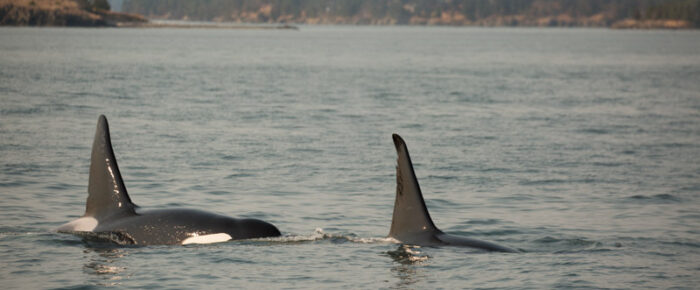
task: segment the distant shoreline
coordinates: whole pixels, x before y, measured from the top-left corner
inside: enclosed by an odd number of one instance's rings
[[[609,26],[585,25],[489,25],[482,24],[464,25],[422,24],[363,24],[341,23],[320,23],[316,24],[300,23],[268,23],[252,22],[248,23],[238,22],[193,21],[185,20],[152,19],[147,22],[130,22],[118,23],[117,27],[138,28],[195,28],[234,29],[284,29],[299,30],[299,25],[316,26],[346,26],[369,27],[474,27],[495,28],[499,27],[526,28],[586,28],[648,30],[656,29],[667,30],[696,30],[698,28],[685,21],[679,20],[642,20],[626,19],[616,22]]]
[[[474,22],[439,22],[420,19],[406,23],[399,24],[386,19],[380,19],[375,22],[355,22],[351,19],[339,18],[296,21],[289,19],[283,23],[279,23],[259,21],[210,21],[198,22],[187,19],[177,20],[151,15],[152,19],[136,14],[118,12],[82,7],[76,1],[68,0],[0,0],[0,25],[7,26],[109,27],[140,28],[234,29],[281,29],[298,30],[298,25],[341,25],[364,26],[404,26],[427,27],[560,27],[583,28],[588,27],[618,29],[699,29],[686,20],[666,19],[637,19],[629,18],[616,21],[611,23],[594,17],[583,19],[568,17],[545,17],[534,19],[529,19],[522,16],[511,16],[493,17]]]
[[[186,21],[156,20],[155,21],[141,22],[126,22],[118,23],[116,27],[131,28],[172,28],[195,29],[263,29],[261,30],[270,29],[280,29],[299,30],[298,26],[286,24],[259,24],[253,23],[247,24],[223,22],[192,22]]]

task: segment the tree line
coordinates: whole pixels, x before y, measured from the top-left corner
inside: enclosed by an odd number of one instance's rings
[[[599,26],[608,26],[617,20],[626,19],[648,20],[659,19],[685,20],[697,27],[700,26],[700,0],[436,0],[260,0],[125,0],[122,7],[123,11],[142,14],[147,16],[176,19],[281,23],[282,22],[309,23],[382,24],[503,25],[518,25],[541,24],[543,20],[545,25],[579,25],[588,23]]]

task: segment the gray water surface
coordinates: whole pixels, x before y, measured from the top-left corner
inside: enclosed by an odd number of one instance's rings
[[[304,27],[299,31],[188,29],[112,29],[0,28],[0,279],[3,289],[112,286],[127,288],[626,288],[697,288],[700,277],[700,31],[624,31],[585,29],[422,28],[418,27]],[[183,207],[202,209],[231,216],[260,218],[278,226],[284,238],[188,246],[117,247],[86,242],[75,236],[55,233],[54,227],[84,214],[90,152],[96,121],[101,113],[109,117],[115,153],[133,202],[147,209]],[[522,250],[521,254],[483,253],[461,248],[406,248],[387,239],[394,199],[395,157],[391,134],[400,133],[406,140],[433,220],[445,232],[486,240]]]

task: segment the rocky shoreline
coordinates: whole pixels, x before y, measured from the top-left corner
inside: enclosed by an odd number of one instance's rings
[[[119,26],[125,23],[146,23],[149,21],[144,17],[136,14],[120,13],[97,9],[93,10],[85,9],[80,7],[77,2],[66,0],[0,0],[0,25],[11,26],[65,26],[88,27],[114,27]]]

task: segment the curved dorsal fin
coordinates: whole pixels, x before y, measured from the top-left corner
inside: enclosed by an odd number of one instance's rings
[[[130,199],[120,173],[112,147],[107,118],[103,115],[99,116],[92,150],[88,189],[89,194],[87,198],[85,216],[95,217],[98,221],[115,216],[135,214],[135,206]]]
[[[389,236],[402,240],[401,236],[408,234],[414,235],[422,233],[431,233],[438,230],[431,219],[425,204],[420,187],[416,178],[407,147],[403,139],[397,134],[392,135],[398,156],[397,165],[397,174],[396,197],[391,227]]]

